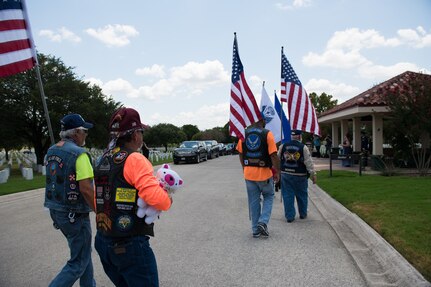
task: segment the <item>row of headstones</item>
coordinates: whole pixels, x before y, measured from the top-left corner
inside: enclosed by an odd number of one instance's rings
[[[17,151],[10,152],[9,160],[6,166],[3,169],[4,157],[5,159],[4,151],[0,156],[2,158],[0,161],[0,183],[6,183],[10,175],[10,170],[15,159],[18,165],[22,175],[26,180],[33,180],[33,171],[37,171],[43,175],[45,175],[45,168],[41,165],[36,165],[36,157],[34,153],[27,153],[25,154],[21,152]]]
[[[36,155],[33,153],[25,153],[17,151],[14,151],[10,153],[8,164],[3,168],[3,164],[5,160],[5,153],[3,152],[0,153],[0,183],[6,183],[10,175],[10,170],[14,159],[18,163],[22,176],[27,180],[33,180],[33,172],[37,172],[43,175],[46,175],[46,169],[44,165],[37,164]],[[152,162],[172,158],[172,152],[161,152],[159,153],[150,153],[149,157]],[[103,153],[103,151],[99,149],[91,149],[88,152],[90,153],[92,160],[94,166],[97,160]]]
[[[172,157],[172,152],[168,151],[169,152],[165,152],[153,153],[151,152],[149,153],[149,157],[150,161],[155,162],[159,161],[160,160],[171,159]]]

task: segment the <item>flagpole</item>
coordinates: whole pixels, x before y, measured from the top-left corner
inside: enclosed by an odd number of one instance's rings
[[[51,141],[51,145],[53,145],[55,144],[52,127],[51,128],[51,123],[47,106],[46,99],[43,87],[40,71],[39,67],[39,63],[37,61],[36,66],[36,72],[38,80],[43,107],[48,128],[49,136]]]
[[[46,99],[43,87],[39,65],[37,57],[37,53],[35,47],[34,41],[32,36],[31,27],[28,16],[27,11],[25,0],[22,0],[21,3],[23,9],[22,9],[29,33],[28,32],[29,39],[31,42],[32,49],[35,60],[36,66],[35,64],[37,77],[38,79],[38,83],[40,91],[43,107],[48,128],[49,138],[50,136],[51,145],[55,144],[51,123],[47,106],[46,101]]]

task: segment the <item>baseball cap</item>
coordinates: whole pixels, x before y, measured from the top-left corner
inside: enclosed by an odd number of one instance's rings
[[[138,129],[145,129],[149,127],[141,122],[139,114],[135,109],[131,108],[119,108],[112,116],[109,125],[109,129],[111,133],[115,133],[122,134],[126,132]]]
[[[61,130],[64,131],[68,130],[83,127],[81,128],[89,129],[93,127],[93,124],[85,121],[80,114],[68,114],[62,118],[60,122],[61,124]]]
[[[291,135],[302,135],[302,131],[300,130],[292,130],[291,133]]]

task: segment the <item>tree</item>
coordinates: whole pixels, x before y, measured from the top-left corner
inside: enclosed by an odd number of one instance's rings
[[[332,95],[327,95],[326,93],[322,93],[319,97],[316,93],[313,92],[309,94],[310,99],[315,109],[316,113],[321,113],[334,107],[337,105],[338,100],[332,100]]]
[[[376,93],[383,94],[385,100],[390,110],[388,124],[389,132],[394,140],[393,147],[401,147],[406,146],[407,141],[415,163],[420,175],[425,176],[429,169],[431,160],[430,143],[431,121],[431,76],[423,74],[412,73],[408,73],[402,81],[377,89]]]
[[[166,152],[169,144],[177,144],[183,141],[187,138],[186,134],[179,128],[172,124],[161,123],[150,128],[149,130],[145,131],[144,139],[147,145],[154,146],[159,146],[161,145],[165,147]]]
[[[217,128],[208,129],[193,136],[193,139],[196,140],[215,140],[218,142],[224,142],[225,140],[225,136],[222,131],[221,128],[219,128],[215,127]]]
[[[182,131],[186,134],[187,140],[191,140],[194,135],[200,132],[199,128],[195,125],[187,124],[188,125],[183,125],[181,128]]]
[[[41,75],[54,136],[57,140],[60,129],[60,118],[69,113],[80,113],[86,121],[92,122],[95,126],[90,132],[87,142],[87,146],[100,147],[105,147],[109,136],[107,128],[110,115],[121,105],[102,94],[101,89],[77,78],[71,67],[67,67],[60,59],[48,55],[38,54]],[[7,130],[9,140],[0,139],[0,147],[11,147],[10,140],[14,139],[13,148],[20,148],[23,144],[34,147],[38,164],[42,164],[44,155],[51,144],[48,133],[48,129],[35,70],[31,70],[8,77],[0,79],[0,92],[2,96],[2,103],[0,107],[0,118],[1,124],[0,131]],[[9,128],[13,124],[13,129]]]

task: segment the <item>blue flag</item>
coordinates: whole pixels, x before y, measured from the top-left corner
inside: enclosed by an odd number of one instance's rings
[[[283,135],[282,142],[283,143],[287,143],[291,141],[291,130],[290,123],[282,109],[280,102],[275,92],[274,94],[274,98],[275,98],[274,102],[275,108],[279,116],[282,120]]]

